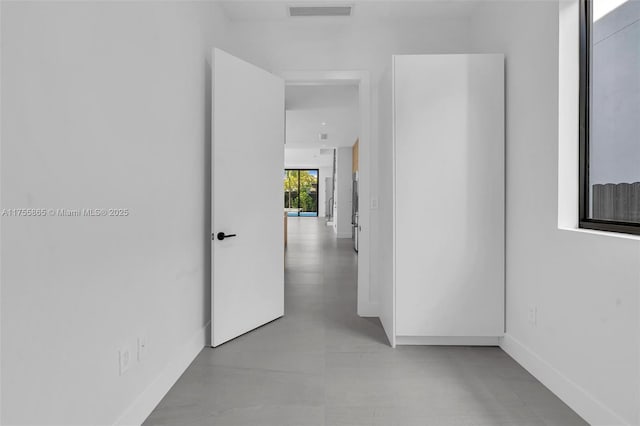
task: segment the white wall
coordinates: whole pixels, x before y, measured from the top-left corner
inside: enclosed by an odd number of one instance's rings
[[[333,172],[332,167],[321,167],[319,170],[319,197],[318,201],[319,217],[323,217],[327,216],[327,195],[325,190],[326,180],[325,178],[333,176]]]
[[[342,147],[336,149],[336,173],[333,228],[338,238],[352,238],[352,233],[353,184],[352,161],[352,147]]]
[[[100,3],[96,2],[2,2],[2,136],[1,182],[2,208],[129,208],[129,217],[86,217],[2,218],[2,424],[113,424],[156,379],[172,382],[165,374],[172,364],[178,369],[205,344],[203,328],[209,320],[209,125],[210,47],[221,44],[225,24],[215,4],[183,2]],[[135,362],[121,378],[118,374],[118,349],[129,347]],[[148,338],[148,352],[143,362],[136,362],[136,337],[142,335]]]
[[[479,8],[472,24],[473,49],[477,52],[502,52],[506,54],[507,225],[506,230],[507,265],[506,270],[506,336],[503,347],[588,421],[599,425],[640,424],[638,411],[640,383],[639,287],[640,281],[640,241],[558,228],[558,55],[558,2],[527,2],[492,2]],[[537,322],[528,321],[529,309],[537,309]],[[575,42],[570,45],[575,52],[579,45]]]
[[[389,68],[384,72],[379,85],[379,108],[378,115],[379,149],[376,167],[377,172],[378,204],[377,208],[372,210],[372,222],[376,224],[377,228],[372,239],[372,256],[377,260],[372,266],[377,293],[376,298],[380,304],[380,319],[390,344],[395,347],[395,309],[396,305],[394,279],[394,254],[395,250],[394,227],[394,194],[393,127],[392,78],[391,66],[393,58],[389,58]]]

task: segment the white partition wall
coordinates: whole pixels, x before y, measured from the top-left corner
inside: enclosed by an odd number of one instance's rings
[[[334,213],[334,231],[338,238],[351,238],[353,230],[352,223],[352,147],[341,147],[336,149],[336,166],[337,172],[335,186]]]
[[[397,344],[497,344],[504,328],[504,55],[402,55],[393,57],[392,84],[394,168],[394,239],[395,335]]]
[[[379,312],[379,317],[390,344],[395,347],[395,299],[394,274],[394,218],[393,185],[394,181],[393,160],[393,125],[392,76],[390,68],[383,76],[379,85],[378,99],[379,103],[378,130],[377,176],[378,198],[378,208],[371,211],[378,225],[374,243],[372,248],[377,261],[372,265],[375,269],[372,276],[375,280],[374,284],[378,291],[380,307]]]

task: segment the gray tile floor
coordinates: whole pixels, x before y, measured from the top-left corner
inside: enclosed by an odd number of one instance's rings
[[[289,218],[289,246],[286,252],[286,316],[214,349],[205,347],[143,425],[290,426],[322,425],[337,426],[351,425],[410,426],[484,425],[559,426],[586,425],[584,421],[499,348],[441,347],[389,347],[378,320],[361,318],[356,315],[356,256],[350,240],[336,240],[322,218]]]

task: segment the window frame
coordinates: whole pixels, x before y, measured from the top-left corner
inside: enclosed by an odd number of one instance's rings
[[[593,219],[589,217],[590,208],[589,157],[590,115],[590,95],[592,28],[592,0],[580,0],[579,36],[579,136],[579,228],[602,231],[640,235],[640,223],[636,223]]]

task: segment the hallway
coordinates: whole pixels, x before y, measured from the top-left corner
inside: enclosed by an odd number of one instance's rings
[[[287,426],[325,425],[334,426],[349,425],[412,426],[481,425],[564,426],[587,424],[499,348],[439,347],[408,346],[391,349],[378,320],[358,317],[356,313],[356,273],[357,258],[350,239],[336,240],[330,228],[325,226],[323,218],[289,218],[289,244],[286,251],[285,316],[215,349],[205,348],[148,418],[144,425]]]

